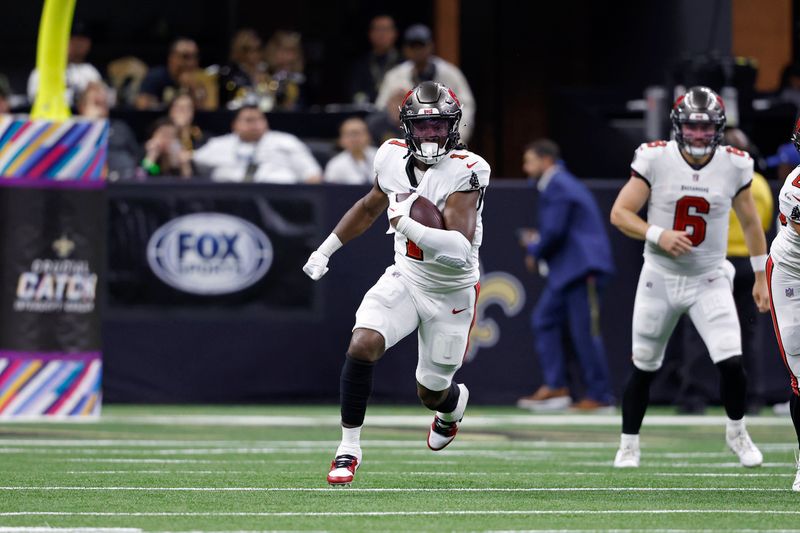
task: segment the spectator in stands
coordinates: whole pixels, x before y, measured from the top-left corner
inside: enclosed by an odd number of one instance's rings
[[[613,403],[608,368],[599,321],[602,292],[614,270],[610,244],[603,217],[591,192],[561,165],[558,145],[544,138],[528,145],[524,154],[524,172],[535,181],[539,191],[538,230],[529,230],[520,235],[520,244],[526,248],[526,266],[533,272],[538,261],[541,274],[548,270],[545,286],[532,315],[535,343],[545,382],[534,394],[519,399],[518,406],[538,410],[564,409],[571,404],[562,339],[567,328],[583,374],[585,397],[573,407],[583,410],[609,409]]]
[[[374,144],[379,146],[388,139],[397,138],[403,138],[404,134],[401,125],[399,115],[399,109],[408,91],[401,89],[397,89],[389,98],[384,109],[374,112],[367,116],[366,121],[368,128]]]
[[[730,209],[727,258],[735,271],[732,290],[739,320],[742,344],[742,355],[748,380],[747,413],[756,414],[764,404],[762,374],[761,354],[758,348],[761,331],[759,316],[752,294],[755,277],[750,261],[742,227],[733,209]],[[683,351],[684,362],[681,372],[681,385],[676,400],[679,412],[686,414],[702,414],[711,395],[716,393],[708,387],[709,383],[703,378],[706,373],[702,370],[709,360],[706,347],[695,328],[689,323],[683,322],[685,329]],[[763,230],[767,232],[773,222],[773,198],[771,189],[762,174],[754,170],[751,189]],[[743,131],[733,127],[724,133],[724,144],[749,153],[757,163],[760,159],[757,151]]]
[[[374,181],[373,162],[377,149],[370,144],[370,138],[366,123],[363,119],[356,117],[345,120],[340,127],[339,144],[343,151],[331,159],[326,166],[324,174],[324,181],[329,183],[348,184],[372,184]]]
[[[274,109],[293,111],[302,108],[304,101],[303,88],[306,78],[304,71],[304,57],[302,47],[301,34],[294,32],[279,30],[268,41],[265,50],[265,55],[271,80],[270,84],[275,101]]]
[[[88,28],[84,23],[77,21],[73,23],[67,51],[66,90],[67,101],[71,106],[75,104],[78,95],[85,91],[89,83],[101,81],[102,77],[96,68],[85,60],[91,50],[92,41]],[[27,90],[29,101],[33,104],[39,85],[39,75],[38,70],[34,68],[28,79]]]
[[[145,144],[145,156],[141,163],[138,175],[141,179],[159,176],[180,177],[186,179],[192,177],[191,153],[182,147],[178,138],[178,129],[168,117],[162,117],[153,124],[150,138]]]
[[[407,60],[387,72],[381,85],[375,104],[380,109],[384,109],[391,95],[400,90],[408,91],[423,81],[434,81],[442,83],[451,88],[462,105],[463,117],[460,128],[461,140],[466,143],[469,139],[474,126],[475,101],[467,80],[458,67],[434,55],[434,45],[431,32],[427,26],[417,24],[408,28],[404,34],[404,54]]]
[[[371,47],[371,51],[356,61],[351,79],[351,100],[355,103],[374,103],[386,72],[396,66],[401,60],[400,55],[395,46],[398,35],[394,19],[388,15],[377,15],[371,20],[368,34]]]
[[[291,134],[270,130],[266,116],[257,106],[249,105],[238,110],[232,126],[233,133],[212,138],[206,144],[194,152],[194,161],[200,170],[209,173],[213,180],[220,181],[281,183],[285,184],[300,183],[318,183],[323,179],[320,167],[307,147],[296,137]]]
[[[264,60],[263,45],[261,39],[253,29],[241,29],[232,38],[229,62],[220,68],[218,81],[219,85],[220,104],[231,109],[235,109],[241,106],[250,95],[266,93],[268,80],[266,64]]]
[[[112,181],[131,178],[135,175],[141,155],[141,149],[131,128],[123,121],[109,118],[110,93],[103,81],[91,82],[78,97],[76,105],[78,114],[82,117],[93,119],[109,119],[108,149],[106,163],[108,171],[108,179]]]
[[[206,137],[200,128],[194,124],[195,108],[193,99],[187,92],[180,92],[172,101],[168,109],[168,116],[177,129],[177,135],[182,147],[190,152],[192,152],[206,141]]]
[[[199,48],[193,39],[181,37],[171,43],[166,66],[160,66],[150,69],[142,83],[135,104],[138,109],[163,109],[175,96],[181,87],[181,83],[186,81],[186,76],[199,69]]]

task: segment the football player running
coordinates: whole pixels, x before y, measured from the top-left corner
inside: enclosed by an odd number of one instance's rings
[[[630,179],[619,193],[611,212],[611,222],[627,236],[645,241],[644,260],[635,297],[632,330],[632,350],[633,372],[623,393],[621,444],[614,461],[614,467],[638,467],[640,460],[639,433],[648,404],[651,381],[663,362],[666,344],[680,316],[687,313],[701,336],[720,375],[720,394],[727,416],[726,443],[745,467],[759,466],[763,456],[750,438],[744,424],[746,385],[738,318],[732,294],[733,267],[725,259],[729,212],[732,206],[741,222],[755,275],[753,294],[758,310],[765,313],[769,306],[765,272],[766,244],[750,189],[754,163],[746,152],[720,144],[725,124],[724,104],[716,93],[705,87],[693,87],[676,100],[670,116],[675,140],[644,143],[635,152]],[[637,214],[646,202],[648,206],[647,222]]]
[[[426,441],[431,450],[440,451],[455,438],[470,395],[465,385],[452,382],[467,350],[479,289],[479,250],[483,234],[481,217],[485,190],[489,183],[490,167],[483,158],[466,150],[459,140],[461,105],[452,90],[438,83],[424,82],[408,93],[400,108],[400,118],[406,139],[389,139],[379,148],[374,161],[375,182],[373,188],[347,211],[330,235],[310,257],[303,269],[312,279],[319,280],[328,270],[329,258],[337,249],[369,228],[382,213],[386,212],[390,223],[389,233],[394,233],[394,262],[365,295],[358,309],[340,380],[342,438],[326,480],[332,485],[349,485],[362,461],[360,436],[373,379],[373,367],[386,350],[416,330],[418,335],[417,392],[422,404],[436,412]],[[420,195],[436,205],[443,214],[446,229],[428,228],[409,216],[412,203]],[[401,202],[396,198],[399,193],[413,193]]]
[[[789,371],[792,394],[790,400],[790,413],[800,445],[800,389],[798,389],[798,378],[800,374],[800,167],[796,167],[788,176],[779,194],[779,219],[783,227],[779,231],[772,243],[766,271],[769,290],[771,314],[778,344],[783,361]],[[796,148],[800,151],[800,122],[799,120],[791,138]],[[792,487],[793,491],[800,491],[800,459],[798,459],[797,472]]]

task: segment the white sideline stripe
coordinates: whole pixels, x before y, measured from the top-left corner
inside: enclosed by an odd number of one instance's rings
[[[276,416],[268,415],[103,415],[100,421],[110,423],[168,425],[190,426],[195,425],[233,426],[340,426],[340,415],[309,415]],[[467,416],[464,420],[464,427],[505,427],[509,425],[562,426],[620,426],[620,415],[581,415],[577,414],[557,415],[500,415],[488,416],[481,415]],[[710,415],[698,416],[654,415],[645,417],[644,426],[664,426],[701,427],[712,426],[725,427],[727,417]],[[412,427],[424,427],[430,424],[431,419],[429,415],[367,415],[365,421],[367,426]],[[791,427],[791,422],[788,417],[778,416],[765,416],[761,417],[747,417],[746,424],[750,427],[758,426],[767,427]]]
[[[527,492],[710,492],[789,492],[789,489],[782,488],[740,487],[577,487],[483,487],[409,488],[396,487],[392,488],[350,488],[346,490],[353,492],[384,492],[388,493],[405,492],[500,492],[504,493]],[[289,491],[306,492],[324,492],[335,493],[338,489],[327,487],[142,487],[132,486],[128,487],[118,486],[107,487],[103,486],[92,487],[74,486],[2,486],[0,491],[120,491],[143,492],[285,492]]]
[[[198,447],[252,447],[325,448],[335,447],[340,444],[340,440],[278,440],[274,441],[268,440],[239,441],[231,440],[162,440],[98,439],[28,439],[0,438],[0,446],[65,447]],[[565,448],[582,450],[595,448],[614,449],[618,446],[618,438],[611,442],[541,441],[513,441],[514,448],[524,448],[543,449],[554,448],[560,450]],[[419,443],[420,439],[396,440],[361,440],[362,447],[379,448],[405,448],[410,444],[414,445]],[[486,445],[486,441],[460,441],[460,447],[481,447]],[[785,443],[774,443],[788,450],[793,450],[796,446]],[[511,443],[506,440],[500,440],[504,443]]]
[[[572,509],[570,510],[471,510],[449,511],[362,511],[328,512],[76,512],[32,511],[0,512],[0,516],[58,516],[143,517],[306,517],[389,516],[426,516],[449,515],[568,515],[579,514],[583,515],[674,514],[741,514],[800,515],[800,510],[758,510],[736,509],[659,509],[643,510],[639,509],[619,510],[598,510]],[[334,493],[347,492],[354,489],[346,489],[342,491],[327,489]]]
[[[112,532],[135,533],[139,533],[144,530],[136,528],[98,527],[77,527],[73,528],[53,527],[27,527],[0,527],[0,533],[15,533],[38,532],[80,533],[95,533]]]
[[[513,476],[517,477],[524,476],[532,477],[561,476],[610,476],[612,472],[484,472],[400,471],[369,471],[368,475],[387,475],[398,476],[402,475],[427,476]],[[85,475],[89,474],[110,475],[139,474],[161,474],[168,475],[191,474],[212,474],[216,475],[227,474],[251,474],[253,470],[78,470],[76,471],[65,471],[64,474]],[[692,473],[670,472],[652,472],[633,469],[629,469],[625,474],[633,474],[640,473],[646,476],[679,477],[767,477],[771,478],[780,477],[794,477],[794,474],[763,473]]]

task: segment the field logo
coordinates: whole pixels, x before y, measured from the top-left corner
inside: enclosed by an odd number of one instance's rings
[[[147,256],[150,267],[157,277],[172,287],[185,292],[203,295],[215,295],[235,292],[253,285],[267,273],[273,261],[273,247],[267,236],[256,226],[240,218],[231,215],[216,213],[196,213],[173,219],[158,229],[151,238],[147,247]]]

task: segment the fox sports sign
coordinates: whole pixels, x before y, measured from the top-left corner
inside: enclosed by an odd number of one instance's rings
[[[235,292],[251,286],[263,277],[270,268],[273,258],[273,247],[267,236],[256,226],[238,217],[217,213],[196,213],[176,218],[161,227],[152,235],[147,248],[148,263],[155,275],[167,284],[179,290],[199,295],[217,295]]]

